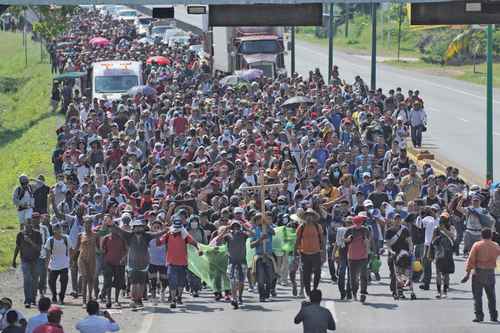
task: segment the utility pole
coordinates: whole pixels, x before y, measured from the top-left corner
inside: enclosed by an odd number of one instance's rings
[[[349,23],[350,11],[350,5],[349,3],[345,3],[345,32],[345,38],[348,38]]]
[[[486,94],[487,96],[486,133],[486,153],[487,157],[486,170],[486,181],[488,185],[493,179],[493,110],[493,25],[489,24],[487,28],[487,90]]]
[[[328,43],[328,52],[329,50],[328,57],[328,81],[326,82],[330,83],[331,81],[333,65],[333,7],[333,3],[331,3],[329,8],[328,37],[329,38]]]
[[[23,42],[25,58],[25,67],[29,66],[28,65],[27,47],[27,43],[26,24],[26,10],[23,10]]]
[[[399,7],[399,13],[398,32],[398,40],[397,59],[398,64],[400,61],[400,56],[401,40],[401,36],[402,18],[402,2]]]
[[[372,24],[371,53],[371,80],[370,89],[375,91],[376,87],[376,56],[377,32],[376,28],[377,20],[376,3],[372,2],[371,7]]]
[[[291,29],[291,69],[291,77],[295,72],[295,26],[292,26]]]

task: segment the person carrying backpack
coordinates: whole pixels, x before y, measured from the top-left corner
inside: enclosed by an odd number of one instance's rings
[[[45,248],[49,257],[49,262],[48,266],[49,272],[49,285],[52,295],[52,302],[55,303],[59,302],[60,306],[64,304],[64,299],[68,283],[68,273],[70,260],[69,253],[69,240],[68,236],[63,234],[61,224],[57,223],[52,226],[53,236],[48,239],[45,245]],[[57,297],[57,280],[59,276],[60,281],[59,301]]]
[[[447,298],[447,293],[449,286],[450,279],[449,275],[454,273],[455,267],[453,256],[454,251],[453,246],[456,236],[456,232],[450,221],[449,214],[445,212],[440,215],[438,227],[434,231],[432,242],[433,251],[436,268],[436,276],[437,292],[436,299]]]
[[[322,261],[324,239],[322,227],[319,223],[320,217],[318,213],[311,209],[308,209],[302,213],[292,215],[291,218],[297,222],[301,223],[297,229],[297,238],[295,246],[296,254],[301,256],[301,260],[303,275],[303,282],[305,290],[307,296],[310,296],[311,288],[311,278],[314,274],[313,283],[313,290],[317,290],[321,276],[321,267],[323,260]]]
[[[19,178],[20,185],[15,189],[12,197],[14,206],[18,207],[17,208],[20,227],[22,228],[23,224],[28,220],[31,219],[34,205],[34,200],[33,191],[29,182],[29,178],[25,175],[21,175]]]

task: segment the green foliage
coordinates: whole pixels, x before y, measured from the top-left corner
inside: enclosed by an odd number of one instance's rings
[[[17,177],[21,172],[33,177],[43,173],[50,184],[53,182],[53,173],[50,158],[55,142],[54,134],[58,117],[49,110],[49,105],[51,81],[50,66],[46,63],[40,63],[40,47],[28,37],[28,66],[25,67],[24,51],[22,47],[22,34],[0,32],[0,76],[16,88],[0,91],[0,240],[0,270],[5,270],[11,263],[15,235],[18,229],[17,213],[11,202],[12,192],[17,183]]]
[[[41,35],[46,39],[51,39],[57,36],[65,31],[69,20],[72,14],[78,10],[78,6],[33,6],[33,10],[38,14],[41,20],[33,25],[33,31]]]

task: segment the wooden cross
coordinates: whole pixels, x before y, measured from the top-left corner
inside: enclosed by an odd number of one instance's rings
[[[241,191],[259,190],[260,194],[262,222],[262,232],[267,235],[267,226],[270,221],[266,218],[265,205],[265,190],[268,189],[281,187],[285,185],[281,183],[277,184],[264,184],[264,171],[262,168],[259,173],[258,181],[259,185],[255,186],[245,186],[240,188]],[[266,252],[266,240],[262,243],[264,255]]]

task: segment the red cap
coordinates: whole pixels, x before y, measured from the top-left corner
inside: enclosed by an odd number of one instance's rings
[[[352,219],[353,224],[358,225],[359,225],[363,224],[366,219],[364,216],[354,216]]]
[[[59,306],[55,305],[51,305],[48,311],[48,314],[54,313],[58,313],[62,314],[63,312],[61,308]]]

